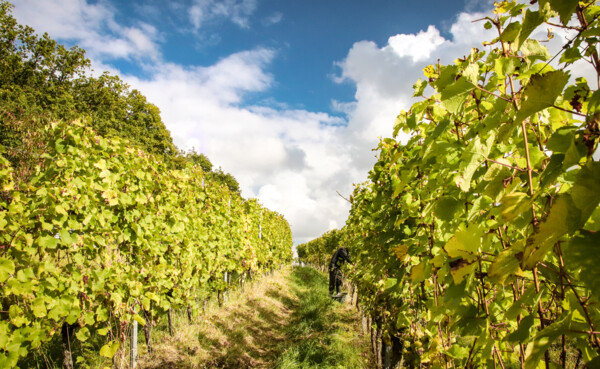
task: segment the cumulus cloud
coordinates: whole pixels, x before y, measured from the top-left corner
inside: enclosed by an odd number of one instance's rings
[[[20,0],[14,10],[14,14],[22,23],[34,26],[36,31],[41,33],[46,32],[53,38],[65,40],[76,43],[87,51],[88,55],[93,59],[149,59],[156,60],[160,54],[158,43],[160,38],[158,32],[154,26],[139,21],[135,26],[124,26],[116,22],[115,17],[116,10],[105,2],[89,3],[85,0],[47,0],[43,1],[29,0]]]
[[[341,70],[335,81],[339,83],[349,81],[356,85],[355,101],[346,103],[334,101],[334,106],[338,106],[348,112],[348,125],[345,133],[348,141],[353,147],[351,154],[354,166],[361,172],[368,171],[375,162],[374,155],[367,155],[377,144],[377,137],[387,137],[391,136],[395,118],[402,109],[407,110],[414,102],[412,86],[422,75],[422,69],[429,64],[436,63],[439,58],[442,64],[449,64],[456,58],[469,53],[472,47],[481,47],[482,41],[495,38],[491,31],[485,31],[482,22],[472,22],[485,16],[479,13],[460,13],[450,28],[451,39],[443,38],[438,29],[431,25],[416,34],[400,34],[389,37],[387,44],[380,47],[371,41],[361,41],[354,44],[345,59],[336,64]],[[400,139],[406,140],[407,136]]]
[[[140,90],[161,109],[161,114],[177,145],[182,148],[193,148],[207,154],[215,166],[233,174],[239,180],[244,197],[258,197],[264,205],[285,215],[292,225],[295,239],[305,241],[328,229],[331,224],[342,227],[349,205],[336,194],[336,190],[349,192],[354,171],[347,166],[350,160],[343,142],[344,120],[324,113],[290,109],[285,106],[243,106],[244,95],[268,90],[273,80],[267,70],[276,53],[271,49],[257,48],[231,55],[208,67],[186,67],[166,63],[158,65],[151,72],[152,77],[144,79],[128,75],[122,76],[131,86]]]
[[[268,26],[276,24],[281,22],[283,18],[283,14],[280,12],[274,12],[274,13],[267,17],[262,19],[261,23],[265,26]]]
[[[352,190],[352,184],[364,181],[375,160],[373,149],[377,146],[378,136],[390,137],[396,115],[414,103],[411,86],[422,74],[422,67],[440,60],[446,64],[468,53],[472,47],[481,47],[482,40],[491,39],[495,36],[485,31],[481,22],[472,22],[484,15],[475,13],[461,13],[449,28],[450,37],[446,39],[436,27],[429,26],[414,34],[391,35],[384,46],[370,41],[356,41],[343,60],[336,62],[340,72],[334,79],[337,83],[350,82],[356,87],[353,101],[331,101],[332,109],[344,113],[345,119],[324,113],[291,108],[283,102],[265,98],[261,104],[248,105],[246,97],[258,93],[265,94],[277,81],[269,71],[271,64],[278,56],[273,49],[258,47],[228,55],[212,65],[186,66],[165,62],[161,57],[158,45],[161,36],[151,26],[139,23],[132,27],[115,24],[114,10],[103,2],[88,4],[83,0],[62,0],[61,5],[66,15],[42,13],[54,11],[52,6],[45,6],[60,0],[50,0],[33,5],[34,0],[22,0],[14,11],[21,22],[33,25],[38,30],[47,31],[55,38],[73,39],[77,33],[82,46],[95,51],[94,65],[109,64],[109,57],[133,58],[140,53],[157,53],[157,58],[144,65],[144,77],[121,75],[131,86],[138,89],[160,108],[163,119],[178,146],[184,149],[194,148],[206,154],[214,164],[233,174],[241,184],[243,197],[257,197],[264,205],[285,215],[292,227],[295,242],[304,242],[332,228],[343,226],[349,209],[348,202],[336,194],[336,190],[346,197]],[[245,28],[256,8],[256,0],[195,0],[189,10],[191,23],[197,28],[214,19],[227,19]]]
[[[229,20],[240,27],[245,28],[249,28],[249,17],[256,11],[257,4],[256,0],[195,0],[189,11],[190,20],[196,30],[200,29],[207,21],[223,19]]]

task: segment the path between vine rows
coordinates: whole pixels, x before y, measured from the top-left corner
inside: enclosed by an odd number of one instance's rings
[[[176,368],[367,368],[373,367],[369,351],[368,337],[361,333],[359,314],[353,306],[332,300],[327,293],[327,277],[311,267],[289,267],[263,278],[247,287],[244,292],[233,292],[223,307],[212,306],[191,325],[183,314],[176,316],[176,333],[172,338],[166,329],[157,326],[153,335],[155,353],[151,355],[146,354],[144,344],[140,341],[140,361],[138,367],[143,369]]]

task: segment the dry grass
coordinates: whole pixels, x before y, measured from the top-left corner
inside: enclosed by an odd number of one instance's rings
[[[140,355],[139,368],[145,369],[158,368],[265,368],[272,367],[273,363],[284,349],[287,339],[286,328],[290,321],[290,317],[297,303],[297,297],[288,288],[288,278],[292,268],[286,268],[251,284],[243,291],[232,291],[223,306],[219,307],[214,303],[209,304],[207,310],[192,323],[188,323],[187,317],[183,312],[176,314],[174,323],[176,332],[173,337],[169,336],[168,330],[156,329],[153,333],[154,354],[148,355],[144,344],[140,343],[139,351]]]

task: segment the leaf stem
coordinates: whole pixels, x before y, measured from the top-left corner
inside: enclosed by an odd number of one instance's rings
[[[487,161],[504,166],[518,171],[525,172],[528,170],[524,169],[518,167],[512,166],[508,164],[502,163],[492,159],[486,158],[485,157],[486,161]]]

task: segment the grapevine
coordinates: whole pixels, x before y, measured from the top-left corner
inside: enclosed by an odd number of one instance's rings
[[[283,216],[265,208],[254,200],[245,200],[225,187],[205,179],[201,169],[190,164],[182,170],[169,170],[163,161],[132,147],[125,141],[100,137],[83,123],[56,123],[48,128],[48,147],[27,184],[15,190],[11,166],[3,156],[0,160],[0,178],[3,194],[0,206],[0,281],[2,318],[0,322],[0,367],[17,367],[20,358],[43,345],[66,328],[73,338],[85,343],[94,334],[107,337],[98,354],[110,358],[122,356],[128,328],[134,320],[145,326],[149,350],[151,329],[158,317],[174,308],[186,309],[192,314],[200,312],[203,301],[214,291],[222,291],[227,288],[222,276],[226,273],[261,273],[291,260],[291,231]],[[257,237],[260,226],[264,237]]]
[[[568,359],[592,367],[600,362],[600,276],[598,272],[600,237],[600,164],[596,155],[600,133],[598,126],[600,93],[597,89],[600,66],[597,51],[600,9],[593,1],[549,1],[538,1],[535,7],[513,1],[496,2],[494,15],[481,20],[486,28],[498,30],[498,37],[488,43],[489,51],[474,50],[450,65],[430,65],[424,69],[425,80],[416,82],[414,96],[423,99],[397,117],[393,137],[380,140],[378,160],[369,174],[369,181],[355,188],[350,214],[338,243],[347,247],[357,262],[349,274],[358,289],[361,308],[383,328],[385,341],[400,338],[406,361],[422,367],[568,367]],[[550,26],[562,28],[568,36],[558,54],[552,56],[541,40],[531,38],[532,33]],[[307,262],[322,263],[328,234],[321,239],[299,246],[299,254]],[[577,74],[587,61],[594,71],[594,81],[588,81]],[[404,145],[398,137],[400,130],[412,136]]]

